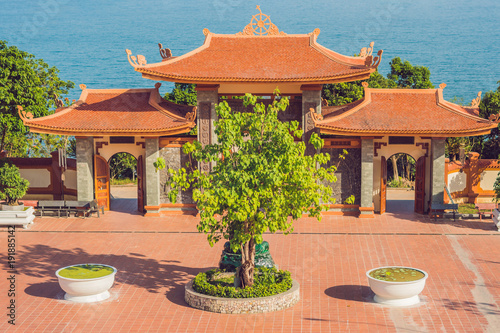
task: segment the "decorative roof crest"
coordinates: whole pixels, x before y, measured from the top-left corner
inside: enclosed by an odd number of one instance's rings
[[[55,103],[56,104],[56,108],[60,108],[65,106],[64,105],[63,101],[58,98],[57,94],[53,94]]]
[[[170,49],[167,48],[163,48],[162,44],[160,43],[158,43],[160,55],[161,55],[162,59],[164,59],[164,60],[172,57],[172,53]]]
[[[364,81],[361,83],[364,88],[368,88],[369,84],[368,82]]]
[[[314,108],[310,108],[311,116],[314,122],[320,121],[323,120],[323,116],[320,114],[316,113],[315,109]]]
[[[236,35],[257,35],[261,36],[266,35],[279,35],[283,36],[287,34],[279,30],[277,26],[271,22],[270,16],[263,14],[261,10],[259,5],[257,5],[256,8],[260,13],[252,16],[251,22],[247,25],[245,27],[242,32],[237,33]]]
[[[33,114],[30,112],[28,112],[24,111],[22,106],[18,105],[17,108],[19,113],[22,118],[29,119],[29,120],[33,119]]]
[[[371,55],[366,56],[365,63],[366,66],[368,67],[372,67],[377,68],[379,65],[381,61],[381,57],[383,53],[383,50],[379,50],[376,57],[374,57]]]
[[[160,82],[156,82],[155,85],[155,87],[157,90],[161,87],[162,83]]]
[[[500,111],[498,114],[494,114],[490,115],[488,119],[493,122],[496,123],[500,123]]]
[[[359,57],[361,57],[372,56],[374,43],[373,40],[369,45],[369,47],[367,48],[365,47],[360,50]]]
[[[134,67],[141,67],[146,65],[147,63],[146,58],[142,55],[132,56],[132,52],[128,49],[126,49],[126,51],[129,63]]]
[[[87,88],[85,84],[80,84],[79,86],[81,90],[85,90]]]
[[[471,105],[471,107],[477,108],[479,105],[481,101],[481,96],[482,92],[480,91],[479,91],[476,98],[472,100]]]
[[[444,89],[447,85],[446,83],[441,83],[439,86],[440,89]]]
[[[193,107],[193,111],[192,112],[188,112],[185,117],[188,122],[194,122],[194,121],[196,117],[196,115],[197,107]]]

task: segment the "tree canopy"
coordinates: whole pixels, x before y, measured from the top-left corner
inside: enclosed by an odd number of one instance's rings
[[[223,237],[229,240],[233,251],[241,249],[242,255],[242,263],[239,275],[244,287],[253,285],[253,272],[255,265],[255,243],[262,243],[262,234],[267,231],[272,232],[282,231],[286,234],[293,230],[292,221],[301,217],[304,211],[320,220],[320,213],[324,206],[320,202],[333,202],[332,189],[321,182],[325,180],[332,182],[336,180],[334,175],[335,167],[325,168],[318,166],[328,162],[331,157],[327,154],[304,155],[306,146],[304,142],[295,142],[294,137],[300,138],[303,134],[297,121],[281,122],[278,118],[278,112],[284,111],[288,105],[288,98],[279,98],[266,108],[262,103],[256,104],[257,98],[247,93],[244,100],[245,106],[254,105],[254,112],[246,113],[232,111],[225,100],[216,107],[219,120],[215,124],[218,142],[204,147],[197,141],[185,144],[183,148],[185,153],[191,154],[195,160],[207,163],[214,162],[211,172],[204,172],[194,168],[193,162],[189,163],[190,173],[184,167],[177,171],[169,169],[171,191],[169,195],[170,201],[175,203],[179,190],[193,189],[193,197],[200,211],[201,219],[197,229],[207,234],[208,241],[212,245]],[[317,134],[312,134],[310,142],[317,150],[324,144]]]
[[[193,84],[175,83],[175,85],[171,92],[164,95],[165,99],[172,102],[183,105],[197,105],[197,94],[195,89],[197,85]]]
[[[481,154],[481,158],[488,159],[495,159],[500,158],[500,132],[498,128],[493,129],[490,134],[476,138],[473,150]],[[500,111],[500,81],[498,81],[499,87],[494,91],[489,91],[484,94],[479,107],[480,111],[479,115],[484,118],[488,118],[491,116],[497,116]]]
[[[27,130],[19,116],[17,106],[22,106],[25,111],[30,113],[35,117],[47,116],[56,106],[56,98],[68,93],[69,89],[74,87],[74,82],[61,80],[58,75],[59,71],[56,67],[50,67],[41,59],[36,59],[34,55],[20,50],[15,46],[8,46],[8,42],[0,40],[0,150],[4,149],[5,143],[9,142],[21,146],[17,147],[20,151],[27,148],[22,139]]]

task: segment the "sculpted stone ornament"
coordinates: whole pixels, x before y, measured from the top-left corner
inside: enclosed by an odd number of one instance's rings
[[[479,105],[481,101],[481,96],[482,92],[480,91],[479,91],[476,98],[472,100],[471,105],[471,106],[475,108],[479,107]]]
[[[188,112],[185,117],[186,119],[186,121],[190,122],[194,122],[196,117],[196,113],[197,107],[194,107],[193,110],[193,112]]]
[[[61,101],[55,93],[54,96],[54,100],[57,108],[60,108],[64,106],[64,104],[62,100]]]
[[[85,90],[87,88],[85,84],[80,84],[79,86],[81,90]]]
[[[166,48],[163,48],[162,44],[160,43],[158,43],[160,55],[161,55],[162,59],[168,59],[172,57],[172,53],[170,49]]]
[[[376,57],[374,57],[371,55],[367,56],[365,60],[365,65],[368,67],[372,67],[377,68],[379,65],[381,61],[381,57],[383,53],[383,50],[379,50]]]
[[[23,107],[18,105],[17,108],[18,108],[18,112],[21,118],[28,119],[30,120],[34,118],[32,113],[31,112],[27,112],[23,110]]]
[[[447,85],[445,83],[441,83],[439,86],[440,89],[444,89]]]
[[[363,57],[372,56],[373,48],[374,44],[373,40],[369,45],[369,46],[367,49],[366,47],[361,49],[360,52],[359,57]]]
[[[315,109],[314,108],[310,108],[310,111],[311,117],[314,123],[316,123],[323,120],[323,116],[320,114],[316,113]]]
[[[257,35],[261,36],[266,35],[279,35],[284,36],[287,34],[282,31],[279,31],[278,27],[272,23],[270,17],[267,15],[263,14],[258,4],[255,9],[259,10],[259,14],[253,15],[250,23],[244,28],[242,32],[237,33],[236,35]]]
[[[132,56],[132,52],[128,49],[126,49],[126,51],[129,63],[134,67],[141,67],[146,65],[147,63],[146,58],[142,55]]]

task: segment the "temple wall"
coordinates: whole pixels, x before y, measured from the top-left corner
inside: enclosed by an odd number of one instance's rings
[[[345,160],[339,158],[339,154],[343,154],[343,148],[323,148],[320,153],[328,153],[331,157],[330,162],[323,167],[329,167],[333,165],[338,166],[335,176],[337,177],[337,181],[334,183],[324,182],[325,185],[330,186],[333,190],[333,195],[335,199],[335,204],[345,204],[345,200],[354,194],[355,198],[354,205],[359,205],[361,198],[361,149],[346,149],[348,153],[345,157]]]
[[[160,149],[160,157],[165,158],[166,168],[158,171],[160,174],[160,204],[170,204],[170,201],[168,197],[168,192],[171,189],[166,184],[168,180],[168,169],[171,168],[178,171],[182,167],[186,167],[186,163],[190,161],[188,155],[184,154],[181,147],[164,147]],[[192,194],[192,190],[180,192],[177,197],[177,204],[193,204]]]

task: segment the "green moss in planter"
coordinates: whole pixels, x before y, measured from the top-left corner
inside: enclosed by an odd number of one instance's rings
[[[195,277],[193,285],[194,290],[199,293],[215,297],[236,298],[247,298],[266,297],[282,293],[288,290],[292,287],[292,280],[290,272],[279,270],[279,271],[274,268],[259,268],[255,270],[254,281],[254,286],[243,289],[234,287],[234,275],[225,275],[223,271],[216,269],[211,270],[204,273],[200,273]]]

